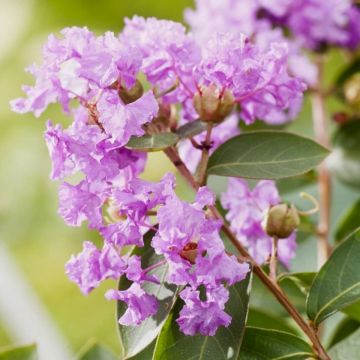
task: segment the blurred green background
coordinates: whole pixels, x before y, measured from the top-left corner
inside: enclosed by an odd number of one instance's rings
[[[20,90],[21,84],[32,84],[33,79],[22,70],[32,62],[40,60],[42,45],[50,32],[57,32],[68,25],[86,26],[98,33],[107,30],[118,32],[123,27],[123,18],[135,14],[182,20],[183,8],[192,5],[192,0],[131,0],[0,0],[1,11],[0,15],[1,33],[0,63],[1,73],[0,86],[1,92],[0,105],[0,242],[6,245],[33,291],[38,297],[66,342],[76,352],[89,338],[95,338],[118,352],[114,305],[103,298],[104,288],[100,288],[87,297],[82,296],[76,286],[68,281],[64,273],[64,264],[71,254],[79,251],[83,240],[88,239],[99,241],[95,234],[87,231],[86,227],[69,229],[57,215],[57,184],[49,181],[50,163],[42,136],[45,120],[51,118],[54,122],[67,121],[55,105],[38,120],[31,115],[22,116],[10,112],[9,100],[23,95]],[[150,163],[144,176],[149,179],[158,180],[167,169],[173,169],[161,155],[151,155]],[[337,185],[334,197],[337,208],[333,213],[334,224],[338,216],[354,197],[353,190]],[[294,269],[311,270],[315,262],[314,242],[308,242],[300,246],[299,252],[304,255],[299,263],[294,263]],[[308,101],[298,121],[291,125],[292,130],[312,135],[310,107]],[[333,53],[327,71],[327,77],[330,82],[343,65],[343,58],[337,53]],[[16,334],[8,329],[0,319],[0,347],[17,342]],[[338,109],[339,103],[331,102],[330,109]],[[224,183],[214,181],[213,185],[220,189]],[[152,166],[156,161],[156,171],[152,170]],[[182,182],[179,190],[185,192]],[[115,285],[110,282],[107,286]]]

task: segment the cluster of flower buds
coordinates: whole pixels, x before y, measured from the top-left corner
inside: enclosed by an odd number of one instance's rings
[[[287,121],[294,117],[299,110],[305,86],[303,81],[287,74],[288,48],[287,43],[274,43],[264,47],[254,46],[246,36],[227,33],[215,34],[205,46],[200,46],[181,24],[168,21],[136,17],[127,21],[124,29],[118,36],[108,32],[98,37],[85,28],[68,28],[63,30],[61,39],[51,35],[43,50],[43,64],[28,69],[36,78],[35,86],[23,87],[27,97],[12,101],[12,108],[19,113],[34,112],[37,117],[52,103],[59,102],[66,113],[71,114],[74,121],[65,129],[48,121],[45,138],[52,161],[51,179],[62,181],[59,191],[59,213],[69,226],[79,226],[86,220],[89,227],[99,232],[104,240],[103,248],[99,249],[89,241],[85,242],[81,253],[72,257],[66,266],[66,272],[71,280],[78,284],[83,293],[87,294],[105,280],[126,276],[133,284],[126,290],[111,290],[106,294],[107,298],[126,302],[129,307],[119,321],[126,325],[137,325],[157,311],[158,303],[154,295],[146,292],[143,286],[145,282],[159,282],[150,269],[142,269],[140,256],[124,254],[123,247],[144,247],[143,237],[149,230],[156,231],[151,243],[152,250],[166,261],[170,269],[166,282],[184,287],[180,293],[184,306],[177,321],[184,334],[213,335],[219,326],[228,326],[231,320],[224,310],[229,296],[228,287],[245,278],[250,268],[226,252],[219,234],[221,223],[206,216],[205,207],[214,204],[214,195],[205,187],[200,189],[193,204],[180,200],[174,192],[175,184],[173,175],[165,175],[159,183],[152,183],[139,179],[146,163],[146,153],[128,148],[129,140],[155,131],[172,132],[181,124],[199,119],[217,124],[211,140],[214,148],[238,132],[238,118],[248,124],[259,118],[271,124]],[[240,179],[229,182],[231,195],[221,198],[225,208],[229,209],[228,218],[233,228],[257,260],[263,263],[269,254],[268,237],[261,228],[262,211],[280,201],[277,192],[272,182],[261,182],[252,193]],[[195,170],[200,152],[188,139],[178,144],[180,154],[191,169]],[[286,265],[294,255],[295,239],[292,234],[279,243],[279,257]],[[80,173],[81,182],[75,183],[68,178]],[[200,295],[200,287],[206,291],[205,301]],[[182,109],[174,115],[172,108]],[[201,141],[203,133],[194,138]],[[231,194],[244,194],[236,198]]]

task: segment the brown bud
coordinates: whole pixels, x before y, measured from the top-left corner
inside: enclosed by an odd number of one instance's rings
[[[219,123],[223,121],[232,111],[234,107],[235,101],[233,94],[230,90],[225,90],[224,92],[220,92],[219,88],[213,84],[213,85],[201,87],[200,91],[195,94],[193,100],[194,106],[202,121],[209,122]]]
[[[355,74],[345,83],[344,87],[344,91],[345,97],[347,101],[351,106],[357,110],[360,110],[360,74]]]
[[[300,220],[297,209],[292,205],[283,204],[279,204],[269,208],[267,213],[263,221],[262,226],[264,230],[268,235],[272,237],[276,237],[280,239],[289,237],[298,227],[300,223]]]
[[[119,91],[119,95],[121,99],[125,104],[129,104],[136,101],[137,100],[143,95],[144,91],[143,87],[140,81],[136,79],[136,82],[132,88],[128,89],[122,86],[120,87]]]
[[[180,252],[180,256],[184,259],[189,261],[190,263],[195,264],[196,259],[198,250],[197,249],[197,244],[192,242],[189,242]]]

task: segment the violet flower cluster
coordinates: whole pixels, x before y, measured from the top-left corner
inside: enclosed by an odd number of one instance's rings
[[[360,9],[350,0],[300,0],[296,1],[288,0],[196,0],[196,9],[186,9],[185,18],[190,25],[193,33],[199,44],[205,43],[215,32],[222,32],[243,33],[252,38],[259,47],[267,47],[274,42],[287,42],[289,49],[288,65],[291,72],[305,81],[309,86],[314,86],[317,76],[317,70],[302,49],[320,50],[329,45],[333,45],[352,49],[356,49],[360,43]]]
[[[193,204],[180,200],[175,192],[175,180],[173,175],[167,174],[156,184],[138,178],[146,166],[146,152],[132,150],[126,145],[131,138],[153,133],[174,131],[180,124],[198,119],[201,114],[194,104],[194,99],[201,103],[207,101],[206,97],[210,90],[220,102],[226,98],[226,115],[231,115],[215,128],[212,139],[214,148],[238,133],[238,117],[248,125],[258,118],[272,124],[282,123],[295,117],[300,108],[305,85],[303,81],[288,74],[287,68],[289,48],[285,42],[273,42],[265,46],[255,46],[244,34],[216,33],[203,48],[181,24],[170,21],[135,17],[127,20],[124,30],[118,35],[108,32],[101,36],[96,36],[86,28],[67,28],[62,31],[60,39],[51,34],[43,50],[43,63],[39,66],[32,65],[28,70],[36,79],[35,85],[23,87],[26,97],[12,101],[12,109],[20,113],[32,112],[37,116],[41,115],[51,103],[60,103],[64,111],[73,118],[67,129],[48,120],[45,137],[52,162],[51,179],[61,181],[59,192],[59,214],[69,226],[80,226],[84,221],[101,235],[104,241],[100,250],[91,241],[85,241],[81,253],[72,256],[66,265],[66,273],[84,294],[88,294],[105,280],[126,276],[133,284],[126,290],[108,290],[106,298],[126,302],[127,310],[118,322],[125,325],[137,325],[158,311],[158,299],[143,288],[146,282],[159,282],[150,269],[142,269],[141,257],[124,252],[124,247],[144,247],[143,237],[149,230],[156,231],[151,243],[154,252],[162,257],[170,269],[166,282],[182,287],[180,296],[184,304],[177,321],[184,334],[214,335],[219,326],[229,326],[231,319],[224,309],[230,293],[228,287],[245,278],[249,270],[248,264],[239,262],[236,257],[227,253],[219,234],[221,225],[206,212],[206,207],[215,203],[215,197],[207,187],[200,188]],[[225,207],[229,209],[228,219],[234,229],[256,257],[263,263],[268,255],[268,239],[258,228],[262,210],[279,200],[274,184],[263,182],[252,193],[246,189],[243,182],[230,182],[236,196],[232,199],[225,194],[222,199]],[[199,150],[193,147],[191,141],[185,140],[178,145],[182,157],[194,172],[199,158]],[[294,240],[284,240],[284,252],[279,245],[281,260],[286,264],[293,255]],[[146,93],[140,79],[150,88]],[[206,292],[205,300],[200,294],[200,289]],[[202,142],[203,133],[196,138]]]

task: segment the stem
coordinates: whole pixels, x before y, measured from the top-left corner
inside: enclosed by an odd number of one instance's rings
[[[199,180],[198,181],[201,186],[207,185],[206,184],[207,178],[207,174],[206,174],[209,157],[209,153],[211,145],[211,134],[213,125],[210,121],[208,124],[207,122],[207,129],[205,141],[203,142],[203,146],[201,158],[199,165],[198,176]]]
[[[272,247],[270,261],[269,267],[270,269],[270,278],[274,281],[272,282],[277,283],[277,255],[278,257],[277,251],[278,239],[275,235],[273,238],[272,236]]]
[[[318,181],[320,210],[319,211],[318,238],[318,268],[320,269],[327,260],[330,253],[329,237],[330,219],[331,197],[331,182],[330,175],[325,163],[323,163],[318,167],[319,174]],[[327,131],[327,117],[325,107],[325,97],[322,89],[323,81],[323,74],[324,56],[319,55],[317,59],[318,75],[317,85],[312,94],[312,106],[314,130],[316,139],[319,143],[328,148],[330,144]]]
[[[309,325],[302,317],[297,310],[291,303],[281,288],[275,283],[271,279],[256,262],[240,242],[230,228],[225,222],[223,218],[215,206],[209,206],[208,208],[215,218],[223,221],[222,230],[226,235],[242,256],[248,259],[253,268],[253,271],[276,298],[307,336],[313,345],[313,350],[320,360],[331,360],[322,345],[317,335],[316,330]],[[165,150],[166,154],[176,167],[180,173],[188,182],[191,187],[195,190],[199,190],[199,185],[195,180],[188,168],[180,158],[175,148],[169,148]]]

